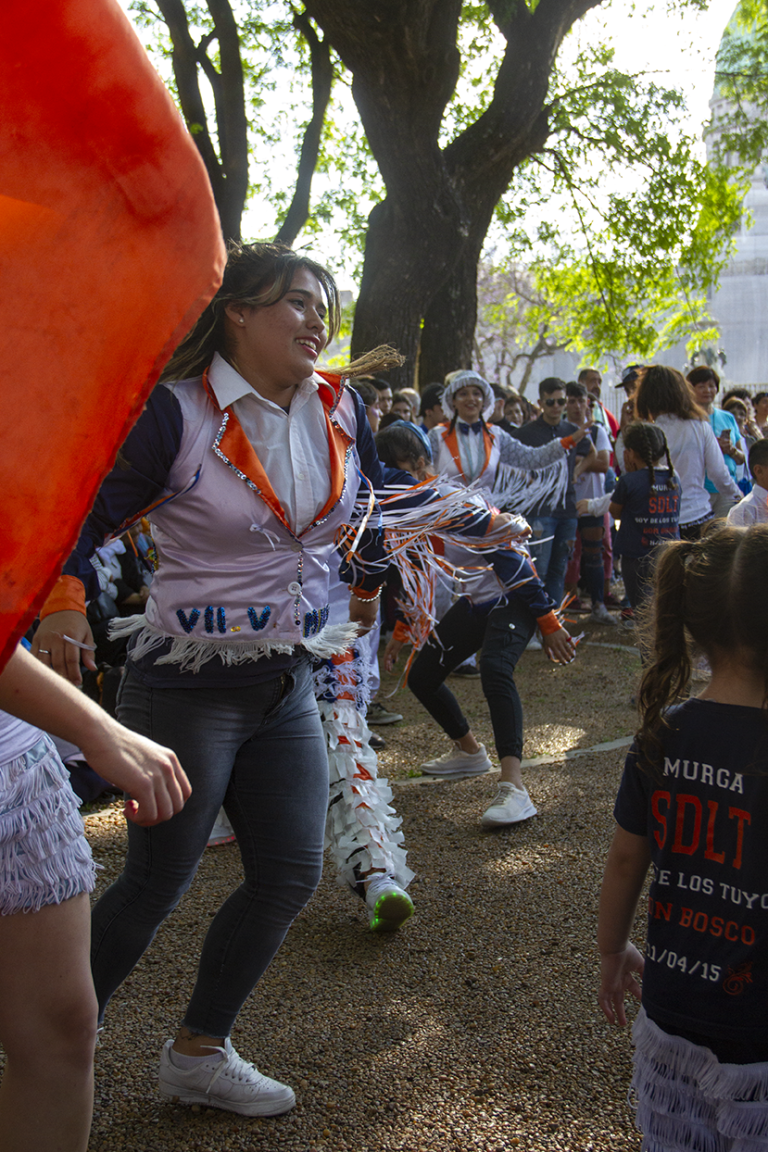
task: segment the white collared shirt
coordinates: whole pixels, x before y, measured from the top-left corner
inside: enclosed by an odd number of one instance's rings
[[[318,385],[313,378],[303,382],[294,393],[288,412],[256,392],[224,358],[215,352],[209,372],[209,382],[221,409],[231,408],[260,461],[293,531],[299,535],[314,521],[330,498],[330,461],[325,413],[318,392]]]
[[[727,521],[729,525],[748,527],[757,523],[768,523],[768,491],[755,483],[751,492],[747,495],[728,512]]]

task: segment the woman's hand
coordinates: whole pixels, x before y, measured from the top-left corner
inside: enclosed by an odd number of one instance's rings
[[[377,621],[380,603],[380,596],[367,600],[360,600],[353,592],[350,597],[349,616],[350,622],[357,624],[358,636],[366,635],[375,625]]]
[[[95,647],[92,633],[85,615],[75,610],[63,610],[49,615],[42,620],[32,642],[31,651],[42,663],[78,687],[82,682],[80,667],[81,662],[92,672],[97,668],[94,656]]]
[[[727,428],[717,437],[718,443],[724,455],[733,456],[734,451],[731,445],[731,436],[730,432]]]
[[[511,527],[515,530],[510,534],[515,538],[527,538],[531,533],[531,529],[529,525],[520,526],[520,517],[516,514],[505,512],[500,512],[494,518],[492,527],[494,532]]]
[[[634,400],[630,398],[625,401],[621,408],[620,419],[620,434],[624,432],[628,425],[635,420],[635,407]]]
[[[397,640],[392,636],[386,646],[383,659],[384,667],[387,672],[392,672],[393,668],[397,664],[400,653],[405,644],[403,641]]]
[[[579,516],[588,515],[589,511],[588,504],[589,506],[589,500],[585,498],[577,501],[576,504],[577,513]]]
[[[169,819],[182,809],[192,790],[187,777],[174,752],[114,722],[108,731],[105,726],[81,743],[81,748],[89,766],[110,782],[130,794],[123,807],[126,818],[143,827],[149,827]]]

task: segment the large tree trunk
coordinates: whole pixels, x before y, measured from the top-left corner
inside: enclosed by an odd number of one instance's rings
[[[476,315],[476,275],[480,250],[496,204],[508,186],[517,166],[545,144],[548,134],[547,87],[561,39],[576,19],[602,0],[541,0],[532,12],[524,2],[489,0],[490,10],[507,43],[490,104],[480,117],[443,149],[439,143],[440,127],[458,76],[457,34],[461,4],[450,0],[305,0],[307,9],[354,76],[352,91],[372,150],[386,184],[387,196],[371,213],[362,284],[356,310],[352,347],[353,356],[380,342],[394,343],[407,358],[405,366],[389,375],[393,385],[412,384],[416,370],[421,383],[442,378],[446,371],[470,364]]]
[[[452,370],[472,367],[475,326],[477,319],[477,268],[485,234],[483,229],[482,234],[474,236],[474,242],[467,241],[453,270],[433,297],[425,314],[419,353],[417,386],[420,390],[430,383],[443,381],[446,374]]]
[[[446,214],[436,220],[423,211],[414,216],[387,199],[374,207],[370,215],[362,283],[356,310],[351,352],[354,357],[381,343],[394,344],[406,359],[402,367],[387,374],[393,387],[412,387],[415,381],[423,316],[438,284],[449,274],[452,262],[453,240],[458,227],[447,227]]]

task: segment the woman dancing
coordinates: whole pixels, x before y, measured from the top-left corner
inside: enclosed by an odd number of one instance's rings
[[[315,361],[338,325],[338,294],[326,269],[278,244],[232,247],[221,288],[170,362],[97,499],[53,605],[60,609],[44,617],[34,645],[45,662],[78,681],[77,649],[62,638],[90,643],[83,607],[83,583],[91,587],[89,556],[103,540],[152,506],[151,519],[159,563],[144,615],[122,623],[134,632],[118,710],[123,723],[175,750],[193,786],[192,798],[181,813],[159,828],[128,827],[127,867],[94,909],[92,965],[101,1014],[190,884],[221,805],[236,833],[245,878],[215,915],[203,945],[197,980],[181,1026],[161,1052],[160,1091],[176,1101],[222,1108],[248,1116],[281,1114],[296,1103],[291,1087],[264,1076],[238,1055],[228,1038],[235,1018],[320,880],[329,770],[312,684],[310,661],[342,650],[375,619],[380,574],[365,575],[350,597],[348,623],[328,625],[328,589],[337,529],[349,519],[358,491],[358,467],[379,487],[382,476],[362,403],[337,377],[314,374]],[[358,364],[360,372],[395,361],[373,353]],[[61,599],[74,590],[80,602]],[[368,552],[381,554],[374,539]]]

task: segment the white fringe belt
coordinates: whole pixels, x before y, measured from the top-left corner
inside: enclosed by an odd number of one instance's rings
[[[44,905],[57,904],[82,892],[90,892],[94,889],[96,867],[93,862],[78,809],[79,801],[72,789],[67,771],[49,737],[41,734],[41,740],[20,757],[0,765],[0,915],[39,911]]]
[[[356,625],[350,622],[327,626],[315,636],[299,638],[295,641],[260,639],[245,641],[204,640],[187,637],[175,637],[150,624],[144,615],[136,615],[115,621],[110,625],[109,634],[112,640],[134,635],[138,636],[131,650],[131,657],[137,661],[171,641],[171,649],[155,661],[159,665],[179,664],[181,671],[199,672],[205,663],[216,657],[227,667],[254,661],[277,654],[290,654],[299,646],[318,660],[325,660],[344,651],[357,634]]]
[[[641,1009],[633,1028],[635,1068],[630,1090],[630,1101],[635,1105],[637,1126],[644,1135],[641,1152],[766,1152],[768,1148],[768,1062],[748,1064],[721,1064],[710,1050],[663,1031]]]

